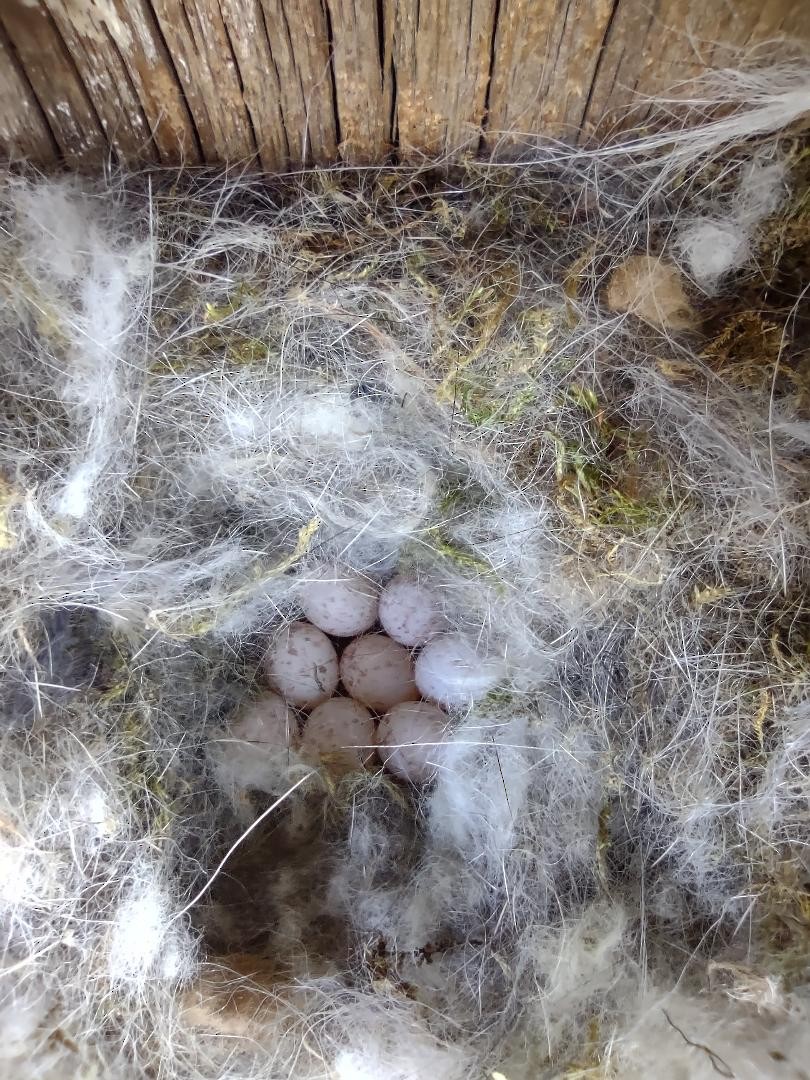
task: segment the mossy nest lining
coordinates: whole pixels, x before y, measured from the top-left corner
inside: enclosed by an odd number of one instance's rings
[[[529,163],[318,171],[284,179],[166,171],[88,181],[6,175],[0,248],[3,430],[0,516],[3,749],[0,771],[0,905],[4,941],[2,1062],[12,1076],[436,1078],[642,1075],[664,1054],[674,1075],[783,1075],[801,1055],[810,906],[808,504],[807,154],[800,137],[751,128],[745,144],[708,136],[709,120],[698,122],[693,158],[642,144],[604,154],[551,150]],[[400,572],[426,583],[448,626],[502,665],[496,690],[450,712],[441,770],[430,784],[411,786],[376,764],[340,775],[289,750],[232,754],[231,723],[265,688],[264,653],[278,630],[301,616],[300,585],[314,569],[338,563],[382,584]]]

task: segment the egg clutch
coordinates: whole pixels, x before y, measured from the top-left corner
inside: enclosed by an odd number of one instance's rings
[[[268,753],[291,748],[308,762],[339,774],[367,768],[379,760],[396,778],[416,784],[428,782],[441,763],[441,746],[452,722],[450,713],[483,698],[496,684],[502,673],[502,662],[480,654],[473,643],[450,629],[427,584],[398,575],[383,587],[355,571],[331,566],[321,568],[301,582],[299,600],[305,618],[288,624],[275,635],[262,666],[268,689],[242,709],[230,724],[231,738],[263,747]]]

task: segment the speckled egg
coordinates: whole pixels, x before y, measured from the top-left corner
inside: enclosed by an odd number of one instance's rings
[[[332,566],[322,568],[307,576],[301,583],[300,594],[302,608],[309,621],[326,633],[339,637],[352,637],[369,629],[377,621],[379,589],[377,585],[356,572]]]
[[[336,652],[330,640],[322,631],[306,622],[299,621],[291,624],[278,635],[268,651],[266,659],[266,669],[269,682],[289,703],[299,708],[311,708],[330,698],[336,689],[338,681],[338,664]]]
[[[351,697],[378,712],[384,712],[399,703],[418,699],[419,695],[414,679],[413,663],[409,651],[383,634],[368,634],[356,639],[349,644],[343,654],[340,665],[340,674],[344,687]]]
[[[401,644],[412,647],[421,645],[440,629],[442,624],[442,617],[435,605],[428,587],[413,580],[398,576],[386,585],[381,594],[379,604],[379,618],[383,628],[390,637]]]
[[[422,696],[445,707],[464,707],[482,698],[495,686],[502,675],[503,665],[499,660],[481,655],[469,641],[457,634],[445,634],[432,639],[421,652],[416,663],[415,678],[417,686]]]
[[[280,695],[272,692],[266,692],[259,697],[245,704],[234,716],[229,725],[230,736],[241,741],[258,744],[269,749],[283,749],[289,747],[296,734],[297,726],[295,715],[293,711]]]
[[[300,743],[300,752],[305,759],[316,763],[323,762],[331,771],[340,773],[361,770],[374,756],[375,731],[373,719],[369,710],[359,703],[349,698],[336,697],[317,706],[306,720]]]
[[[435,772],[441,761],[441,745],[446,739],[447,716],[436,706],[428,702],[409,702],[396,705],[381,719],[377,733],[378,751],[384,766],[395,775],[414,784],[420,784],[429,780]]]

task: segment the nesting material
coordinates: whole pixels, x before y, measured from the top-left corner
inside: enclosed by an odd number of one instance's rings
[[[703,218],[683,230],[679,241],[684,258],[692,276],[706,288],[713,290],[728,272],[744,264],[749,254],[748,234],[736,222]]]
[[[742,172],[734,189],[708,208],[706,214],[684,222],[679,230],[677,243],[683,262],[694,281],[707,293],[714,294],[730,273],[744,266],[757,246],[758,234],[762,222],[777,211],[785,197],[785,177],[784,162],[754,159]]]
[[[230,724],[230,733],[233,738],[249,743],[276,749],[289,748],[297,726],[294,713],[281,696],[274,693],[263,693],[254,700],[246,704]]]
[[[687,330],[695,325],[697,317],[687,295],[681,275],[676,266],[650,254],[631,255],[612,272],[605,293],[606,305],[615,312],[629,313],[660,329],[679,331]],[[706,236],[694,236],[692,244],[705,244],[710,251],[715,251],[713,238]]]
[[[809,157],[804,146],[810,79],[800,63],[720,75],[649,117],[646,130],[601,148],[535,147],[518,160],[316,171],[283,178],[168,170],[87,180],[6,173],[0,192],[0,938],[0,1076],[121,1080],[435,1080],[798,1075],[807,1057],[810,738],[807,318]]]

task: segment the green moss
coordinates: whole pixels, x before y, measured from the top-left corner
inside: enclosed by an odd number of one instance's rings
[[[432,551],[441,556],[450,560],[462,569],[469,570],[484,574],[494,574],[493,568],[489,563],[457,545],[437,526],[428,531],[426,540]]]
[[[498,424],[510,424],[517,420],[535,400],[534,391],[528,388],[512,393],[499,392],[485,382],[479,382],[471,378],[460,378],[451,384],[454,401],[471,424],[476,427],[491,426]]]
[[[662,526],[675,509],[670,485],[648,465],[643,464],[645,445],[641,433],[628,431],[610,416],[594,388],[575,382],[568,386],[560,403],[558,428],[567,431],[564,436],[559,430],[545,429],[542,435],[551,445],[559,506],[580,528],[627,535],[637,535]]]

